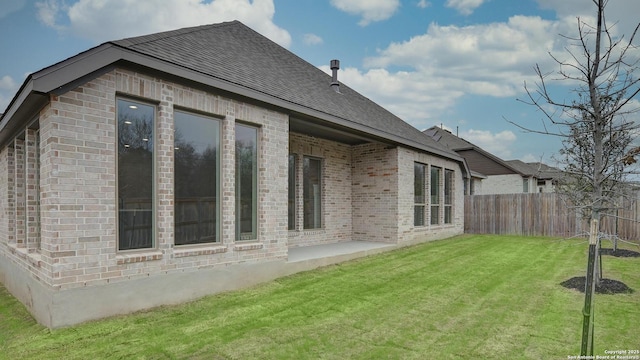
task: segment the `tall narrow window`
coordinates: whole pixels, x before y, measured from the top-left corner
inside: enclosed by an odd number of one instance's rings
[[[41,212],[40,181],[40,167],[41,163],[40,142],[40,130],[38,129],[35,134],[35,139],[36,143],[35,148],[35,186],[36,206],[35,210],[36,222],[36,231],[37,235],[36,240],[36,247],[39,251],[41,248]]]
[[[303,195],[304,203],[303,207],[304,227],[306,229],[317,229],[322,227],[322,185],[321,181],[322,171],[322,162],[320,159],[308,157],[304,157],[303,168]]]
[[[296,226],[296,158],[295,154],[290,154],[288,160],[288,230],[295,230]]]
[[[414,226],[424,226],[425,224],[426,190],[426,181],[425,172],[426,165],[417,163],[415,163],[414,166]]]
[[[25,154],[24,158],[25,162],[24,166],[25,172],[25,189],[26,211],[25,224],[26,244],[31,249],[40,249],[40,208],[39,185],[39,173],[40,169],[39,156],[39,133],[38,124],[35,123],[25,131]]]
[[[452,215],[453,195],[453,191],[454,171],[450,170],[445,170],[444,187],[444,224],[452,224]]]
[[[236,144],[236,240],[250,240],[257,239],[257,162],[257,143],[258,129],[254,127],[238,124],[237,123],[235,128]]]
[[[155,107],[137,102],[117,99],[117,115],[118,131],[117,138],[118,160],[118,210],[119,214],[118,231],[119,250],[150,248],[153,246],[154,222],[154,147]]]
[[[441,168],[437,167],[431,167],[430,173],[431,197],[431,205],[430,224],[435,225],[440,224],[440,203],[441,199],[440,192],[440,188]]]
[[[528,193],[529,191],[529,179],[527,178],[523,178],[523,193]]]
[[[14,140],[14,163],[15,167],[14,171],[15,177],[14,186],[15,213],[15,239],[19,247],[24,247],[26,243],[26,184],[25,159],[26,147],[23,133]]]
[[[214,242],[218,241],[219,207],[219,148],[220,126],[218,120],[176,111],[174,115],[175,129],[174,153],[175,199],[174,225],[175,245],[181,245]]]
[[[16,142],[15,139],[6,147],[7,155],[6,153],[7,168],[6,201],[7,207],[6,212],[7,240],[9,244],[15,244],[16,238],[16,209],[17,205],[16,200],[16,169],[15,165],[16,157]]]

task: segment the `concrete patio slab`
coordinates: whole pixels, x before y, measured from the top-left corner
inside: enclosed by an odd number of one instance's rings
[[[393,244],[375,242],[353,241],[335,243],[300,247],[293,247],[289,248],[287,266],[292,273],[300,271],[310,270],[319,267],[336,264],[346,261],[392,250],[398,247]]]

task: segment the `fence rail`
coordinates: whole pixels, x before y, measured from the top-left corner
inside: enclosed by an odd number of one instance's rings
[[[588,232],[589,228],[588,219],[584,219],[576,208],[569,205],[560,195],[553,193],[532,193],[524,194],[474,195],[465,196],[464,208],[465,216],[465,233],[507,234],[533,236],[569,237]],[[616,235],[623,239],[638,241],[640,237],[640,201],[637,199],[629,200],[622,201],[622,205],[616,216],[603,216],[601,220],[601,232],[612,235]]]

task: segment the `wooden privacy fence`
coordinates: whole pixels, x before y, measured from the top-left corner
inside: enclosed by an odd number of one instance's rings
[[[531,193],[523,194],[475,195],[465,196],[464,208],[465,218],[465,233],[506,234],[533,236],[571,237],[580,234],[586,234],[589,230],[588,219],[583,219],[577,209],[571,207],[560,195],[553,193]],[[622,207],[617,213],[617,217],[603,216],[601,220],[601,232],[612,235],[618,235],[621,239],[640,240],[640,207],[638,199],[621,201]]]

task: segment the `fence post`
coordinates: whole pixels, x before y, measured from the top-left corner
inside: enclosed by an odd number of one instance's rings
[[[583,311],[583,327],[581,349],[581,356],[592,356],[594,346],[593,342],[594,336],[594,317],[595,283],[594,278],[597,258],[598,229],[599,231],[598,220],[593,219],[591,223],[587,270],[585,282],[585,301]]]

